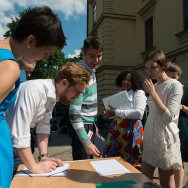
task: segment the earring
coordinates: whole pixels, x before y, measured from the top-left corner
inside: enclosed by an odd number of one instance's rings
[[[29,44],[27,47],[28,48],[30,48]]]

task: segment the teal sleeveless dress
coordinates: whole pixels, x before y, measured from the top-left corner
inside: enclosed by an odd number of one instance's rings
[[[12,179],[13,171],[13,154],[11,138],[10,131],[9,127],[4,116],[5,113],[8,108],[12,105],[13,105],[16,99],[16,94],[20,83],[20,79],[19,78],[15,84],[15,89],[9,93],[7,97],[0,103],[0,187],[5,188],[9,188]],[[0,63],[4,60],[14,60],[15,62],[15,59],[11,51],[7,49],[0,48]]]

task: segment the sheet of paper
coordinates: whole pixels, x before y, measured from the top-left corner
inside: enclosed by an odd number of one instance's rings
[[[116,160],[115,159],[111,159],[109,160],[104,160],[96,161],[92,161],[90,162],[91,164],[99,174],[101,176],[106,176],[110,175],[121,174],[129,173],[131,172]]]
[[[121,92],[120,92],[110,96],[103,99],[102,99],[104,106],[106,110],[110,109],[109,106],[110,106],[116,109],[127,110],[125,109],[130,109],[132,108],[131,103],[129,99],[129,97],[127,91],[123,91]]]
[[[50,176],[66,176],[68,168],[69,168],[69,164],[67,163],[65,163],[63,167],[57,167],[54,171],[47,173],[38,174],[34,174],[31,172],[25,167],[20,171],[14,175],[17,176],[33,176],[31,177],[37,176],[35,177],[40,176],[38,177],[43,176],[47,177]]]

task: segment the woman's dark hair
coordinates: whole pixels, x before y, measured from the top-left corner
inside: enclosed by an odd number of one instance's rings
[[[98,37],[94,36],[90,36],[88,37],[84,40],[83,51],[85,54],[86,54],[89,49],[93,48],[98,50],[103,51],[103,47],[102,43]]]
[[[144,62],[145,63],[150,60],[154,61],[155,62],[163,68],[163,70],[166,70],[167,66],[168,68],[169,62],[164,53],[160,50],[155,50],[153,51],[145,57]]]
[[[19,42],[23,41],[24,39],[30,35],[34,35],[36,39],[36,47],[53,45],[58,47],[60,50],[65,44],[65,38],[61,24],[61,23],[58,17],[49,7],[45,6],[41,7],[39,7],[31,9],[23,15],[23,17],[19,20],[18,24],[13,31],[11,35],[13,39]]]
[[[127,74],[130,74],[131,76],[131,89],[134,91],[141,89],[143,89],[142,82],[143,84],[143,79],[135,70],[131,69],[128,69],[120,73],[117,77],[115,81],[115,85],[119,88],[123,87],[122,86],[122,83],[125,78],[126,78]]]
[[[182,75],[182,69],[180,68],[181,67],[176,64],[169,61],[170,62],[166,70],[166,72],[172,72],[177,73],[179,77]]]

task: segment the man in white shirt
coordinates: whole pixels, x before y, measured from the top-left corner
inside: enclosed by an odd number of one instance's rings
[[[58,166],[63,166],[63,162],[61,160],[49,157],[47,152],[48,148],[48,137],[50,133],[50,120],[52,116],[52,111],[54,106],[56,102],[60,102],[65,105],[69,104],[71,100],[79,96],[84,90],[89,81],[89,74],[81,65],[71,64],[67,64],[61,68],[56,75],[54,80],[50,79],[46,79],[32,80],[22,83],[20,87],[18,92],[16,101],[14,105],[6,112],[6,118],[10,127],[11,131],[12,140],[13,146],[16,150],[20,157],[22,161],[31,172],[36,173],[42,173],[49,172],[53,170]],[[36,163],[33,157],[30,147],[30,128],[35,127],[36,125],[37,141],[39,152],[39,163]]]

